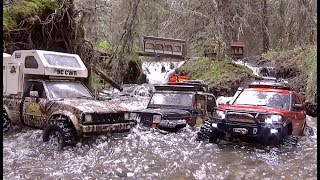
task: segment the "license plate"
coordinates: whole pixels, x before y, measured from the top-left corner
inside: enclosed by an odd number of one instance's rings
[[[233,128],[233,132],[235,132],[243,134],[247,134],[248,133],[248,129],[244,128]]]
[[[104,126],[103,129],[103,131],[117,130],[121,130],[130,129],[131,127],[131,125],[129,124],[116,124],[114,125],[108,126]]]

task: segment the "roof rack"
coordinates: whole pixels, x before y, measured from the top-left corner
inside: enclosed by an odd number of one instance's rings
[[[270,81],[256,81],[252,82],[249,86],[249,88],[270,88],[279,89],[288,90],[292,90],[291,86],[288,84],[284,82],[272,81],[268,80]]]
[[[274,77],[259,76],[258,76],[256,76],[255,79],[257,81],[276,81],[278,80]]]
[[[168,82],[168,85],[183,86],[191,86],[197,89],[197,91],[202,91],[206,92],[208,89],[208,85],[202,80],[184,80],[186,81],[176,82]]]

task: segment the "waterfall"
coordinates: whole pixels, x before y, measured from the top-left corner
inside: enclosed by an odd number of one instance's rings
[[[143,73],[145,73],[146,74],[149,84],[166,84],[168,81],[170,76],[174,74],[175,70],[182,66],[185,62],[186,61],[165,61],[157,62],[145,61],[142,63],[142,67]]]

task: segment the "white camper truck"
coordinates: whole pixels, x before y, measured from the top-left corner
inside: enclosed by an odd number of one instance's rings
[[[127,120],[124,116],[126,109],[110,102],[100,101],[96,100],[90,91],[79,80],[82,78],[87,78],[88,74],[86,67],[78,55],[65,53],[37,50],[20,50],[14,52],[12,56],[8,54],[3,53],[3,132],[5,133],[10,129],[11,125],[23,125],[44,129],[43,140],[62,147],[68,145],[73,145],[78,138],[94,134],[124,131],[128,131],[136,124],[136,120]]]

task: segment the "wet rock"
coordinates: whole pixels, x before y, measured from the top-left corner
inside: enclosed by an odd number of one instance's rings
[[[137,84],[149,83],[148,82],[146,74],[142,73],[136,81]]]
[[[311,103],[307,102],[305,106],[306,108],[306,114],[313,117],[317,117],[317,103]]]

